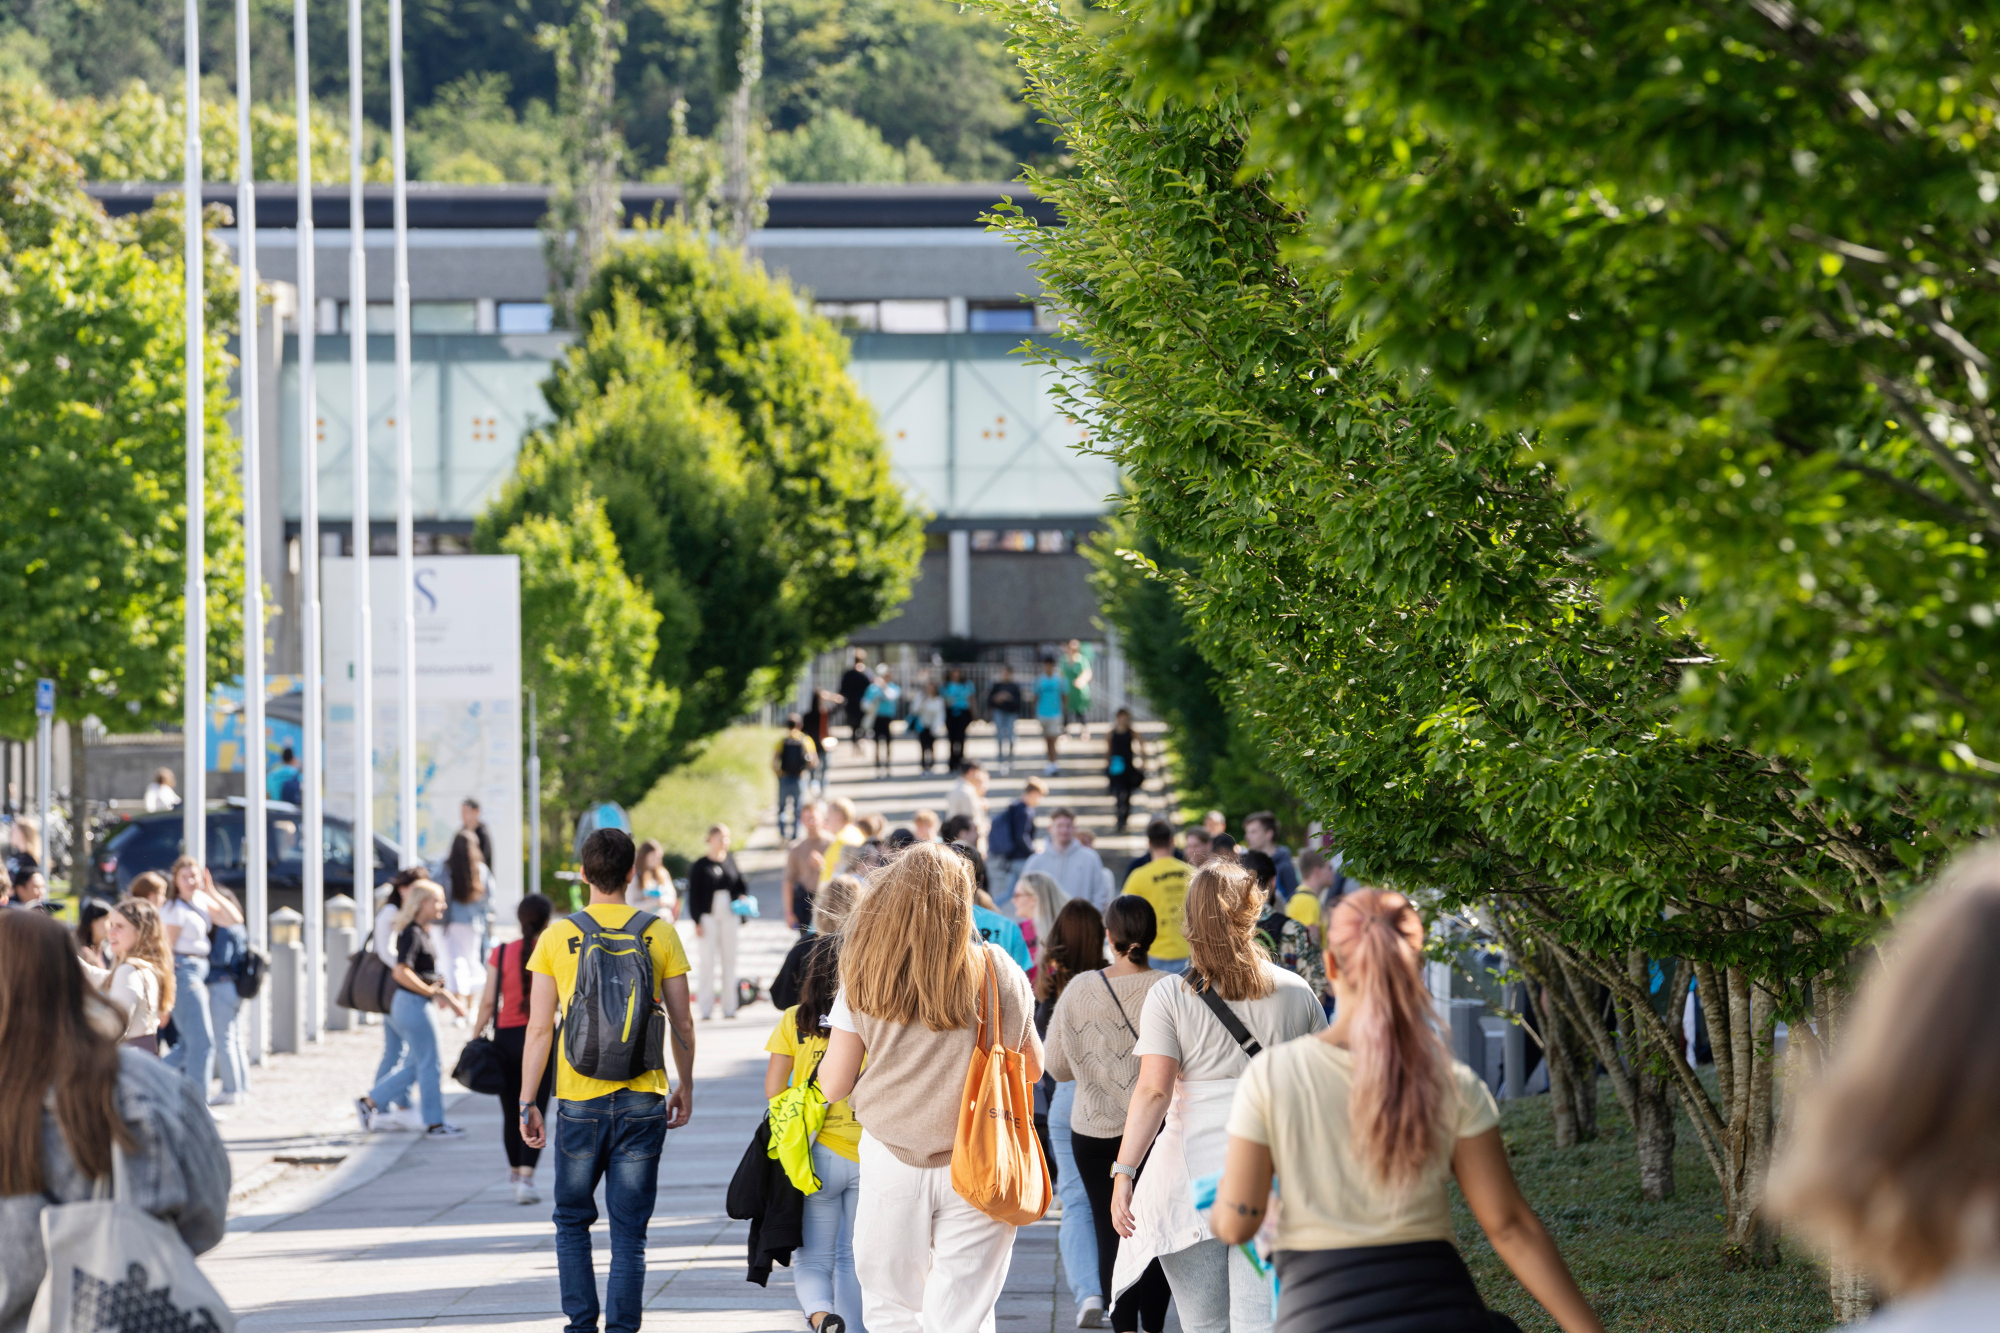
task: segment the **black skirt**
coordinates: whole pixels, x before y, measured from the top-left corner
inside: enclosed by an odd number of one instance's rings
[[[1443,1240],[1397,1245],[1325,1250],[1280,1250],[1274,1257],[1281,1285],[1274,1333],[1521,1333],[1509,1317],[1486,1309],[1456,1246]]]

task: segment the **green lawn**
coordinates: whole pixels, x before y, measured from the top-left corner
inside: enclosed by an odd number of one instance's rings
[[[1724,1265],[1720,1189],[1684,1116],[1677,1135],[1676,1198],[1656,1205],[1641,1201],[1632,1133],[1606,1081],[1599,1092],[1601,1138],[1565,1152],[1556,1150],[1546,1096],[1502,1104],[1502,1131],[1524,1192],[1552,1233],[1586,1295],[1613,1333],[1685,1333],[1690,1330],[1727,1330],[1731,1333],[1818,1333],[1835,1325],[1824,1271],[1789,1247],[1777,1269],[1760,1272],[1731,1271]],[[1487,1303],[1515,1318],[1527,1333],[1556,1333],[1557,1328],[1496,1257],[1460,1198],[1454,1210],[1462,1249]]]
[[[778,728],[732,727],[714,736],[696,760],[666,775],[630,813],[635,839],[657,838],[662,844],[676,875],[685,873],[686,862],[703,853],[706,829],[718,822],[729,826],[737,847],[742,845],[760,818],[776,808],[776,779],[770,769],[770,758],[782,733]]]

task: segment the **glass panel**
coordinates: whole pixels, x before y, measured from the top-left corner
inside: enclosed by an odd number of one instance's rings
[[[411,309],[411,325],[413,333],[475,333],[477,329],[476,302],[413,302]]]
[[[879,303],[879,329],[886,333],[943,333],[949,331],[949,304],[943,300],[885,300]]]
[[[1062,554],[1067,546],[1066,533],[1059,530],[1043,530],[1036,532],[1034,549],[1039,553],[1048,554]]]
[[[289,818],[275,818],[270,820],[270,845],[269,856],[273,864],[294,864],[301,861],[301,830],[297,821]]]
[[[552,330],[552,306],[543,302],[502,302],[497,307],[498,332],[504,334],[528,334],[547,333]]]
[[[351,866],[353,846],[350,828],[336,826],[330,821],[325,821],[322,827],[323,860],[330,863]]]
[[[815,305],[815,312],[844,330],[875,330],[879,328],[879,311],[877,302],[820,302]]]
[[[1001,307],[974,307],[969,312],[969,329],[973,332],[1030,332],[1036,327],[1035,308],[1029,304]]]
[[[240,817],[212,816],[208,818],[207,837],[207,855],[209,868],[227,870],[242,869],[244,862],[242,847],[242,825]]]

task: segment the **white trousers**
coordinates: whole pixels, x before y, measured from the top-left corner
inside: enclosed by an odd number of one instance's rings
[[[855,1268],[862,1291],[864,1316],[869,1333],[994,1333],[996,1305],[1007,1275],[1016,1228],[988,1217],[971,1206],[952,1188],[949,1167],[919,1168],[906,1165],[864,1130],[860,1150],[860,1194],[854,1233]]]
[[[737,1011],[737,943],[739,918],[727,906],[728,898],[717,896],[718,908],[701,918],[695,979],[695,1012],[705,1015],[711,1012],[719,993],[723,1014],[732,1015]]]

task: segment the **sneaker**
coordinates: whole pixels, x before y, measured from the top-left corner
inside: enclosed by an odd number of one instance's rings
[[[1102,1327],[1104,1322],[1104,1301],[1102,1296],[1093,1294],[1086,1297],[1079,1305],[1075,1323],[1076,1327],[1082,1329],[1094,1329]]]
[[[461,1127],[446,1122],[428,1126],[425,1131],[426,1137],[434,1139],[449,1139],[462,1137],[466,1135],[467,1131]]]
[[[222,1107],[239,1105],[247,1100],[247,1093],[238,1092],[222,1092],[212,1095],[208,1100],[208,1106],[213,1107]]]
[[[531,1179],[515,1178],[513,1185],[514,1196],[518,1205],[532,1205],[540,1202],[542,1197]]]
[[[418,1132],[426,1128],[413,1107],[393,1106],[385,1111],[378,1108],[374,1118],[374,1128],[378,1131]]]
[[[377,1108],[372,1107],[366,1097],[356,1097],[354,1104],[363,1132],[372,1132],[376,1127],[375,1121],[379,1113]]]

